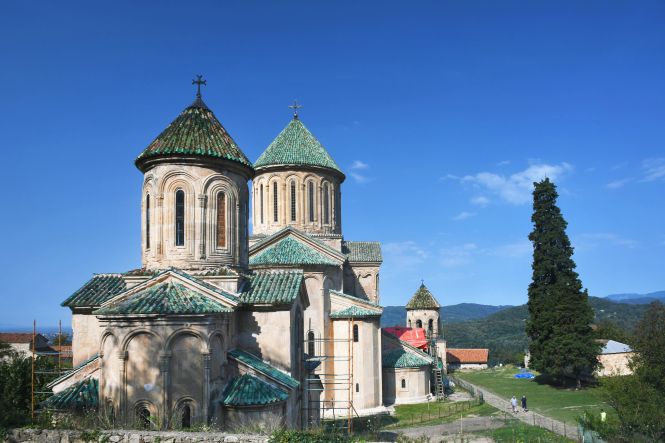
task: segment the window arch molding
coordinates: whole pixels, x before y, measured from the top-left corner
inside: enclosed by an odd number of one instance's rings
[[[283,186],[284,182],[283,178],[277,175],[273,175],[268,179],[267,200],[267,223],[273,225],[283,222],[283,216],[282,205],[285,204],[286,200],[283,195]]]
[[[195,224],[196,194],[194,187],[188,179],[188,176],[184,174],[170,174],[168,180],[163,180],[163,203],[161,207],[161,220],[162,230],[161,237],[166,244],[168,249],[178,251],[177,254],[181,254],[193,256],[195,245],[195,234],[196,228]],[[176,212],[176,194],[180,189],[184,194],[184,245],[180,246],[175,246],[176,234],[175,224]]]
[[[305,222],[310,224],[319,222],[320,218],[320,212],[319,207],[320,205],[319,188],[321,181],[312,175],[308,175],[303,179],[304,187],[304,194]]]
[[[240,242],[239,236],[241,229],[238,229],[240,222],[239,191],[234,182],[225,177],[220,174],[216,174],[207,178],[203,185],[203,190],[202,192],[205,197],[204,209],[202,217],[205,219],[205,238],[204,240],[206,257],[219,258],[226,256],[238,256],[237,248]],[[218,197],[220,193],[224,194],[225,245],[218,244],[218,224],[219,220],[218,207]]]
[[[290,173],[285,179],[286,186],[285,188],[286,192],[282,199],[281,199],[284,203],[286,211],[286,223],[299,223],[302,219],[302,207],[301,203],[302,201],[301,192],[302,183],[299,176]]]
[[[142,421],[147,420],[147,423],[144,425],[146,429],[152,429],[156,419],[158,418],[157,409],[154,404],[147,400],[138,400],[134,405],[134,414],[135,420],[138,424],[143,425]],[[144,410],[148,413],[147,418],[143,412]]]
[[[184,427],[182,421],[184,417],[185,412],[185,408],[189,408],[189,420],[190,422],[188,427],[190,427],[196,423],[198,416],[199,412],[199,408],[198,404],[195,399],[189,396],[185,396],[178,399],[175,404],[173,412],[175,413],[173,418],[177,421],[171,424],[171,427]]]
[[[322,224],[327,226],[333,224],[333,201],[332,197],[334,194],[334,189],[332,184],[327,180],[323,180],[321,184],[321,218]]]

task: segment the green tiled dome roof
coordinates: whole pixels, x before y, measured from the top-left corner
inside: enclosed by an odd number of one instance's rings
[[[406,309],[439,309],[440,305],[429,290],[423,283],[421,285],[414,295],[406,305]]]
[[[321,254],[313,248],[298,241],[291,237],[286,237],[250,258],[249,262],[250,266],[273,265],[286,265],[290,266],[303,265],[337,265],[337,262]]]
[[[382,358],[382,367],[399,368],[412,368],[424,366],[432,364],[433,362],[400,348],[399,348],[383,353]]]
[[[254,164],[254,167],[258,169],[264,167],[282,165],[297,165],[321,167],[331,169],[343,175],[341,170],[326,150],[298,118],[294,118],[282,131],[267,148]]]
[[[181,155],[190,157],[195,156],[229,160],[251,168],[251,163],[212,112],[198,96],[194,103],[185,109],[137,158],[135,163],[140,170],[149,159],[161,156],[173,156]]]
[[[57,393],[50,397],[40,404],[46,409],[67,410],[81,410],[97,408],[99,401],[99,387],[98,380],[92,377],[88,377]]]

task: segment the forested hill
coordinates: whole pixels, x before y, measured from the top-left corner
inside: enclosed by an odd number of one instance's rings
[[[474,347],[489,348],[491,363],[511,361],[518,359],[518,354],[522,353],[527,346],[528,341],[524,329],[525,322],[528,316],[528,310],[526,304],[502,310],[481,319],[470,320],[456,323],[444,323],[443,328],[448,347]],[[604,298],[588,297],[595,312],[597,322],[609,320],[621,328],[631,330],[639,320],[647,309],[648,305],[635,305],[613,302]]]
[[[482,318],[500,311],[504,309],[513,307],[509,305],[497,306],[468,303],[455,304],[457,305],[443,306],[441,309],[441,319],[444,324],[449,323]],[[406,326],[406,310],[404,306],[386,306],[381,317],[381,327],[402,326]]]

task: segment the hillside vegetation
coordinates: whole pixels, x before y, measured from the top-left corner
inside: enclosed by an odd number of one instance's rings
[[[501,310],[484,318],[455,323],[444,323],[443,328],[448,347],[478,347],[490,349],[490,364],[511,362],[520,363],[528,342],[524,327],[528,314],[527,305],[522,305]],[[640,319],[647,309],[648,305],[636,305],[613,302],[609,300],[595,297],[588,297],[595,313],[595,322],[610,321],[623,329],[631,330]]]
[[[470,303],[460,303],[460,304],[445,306],[441,307],[440,312],[441,320],[444,324],[449,323],[455,323],[470,320],[483,318],[500,311],[512,307],[509,305],[496,306]],[[381,317],[381,327],[402,326],[406,326],[406,310],[404,306],[386,306]]]

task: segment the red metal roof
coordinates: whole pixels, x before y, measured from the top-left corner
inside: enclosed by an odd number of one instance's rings
[[[396,326],[382,329],[391,334],[413,346],[422,349],[426,349],[428,343],[425,329],[421,328],[412,328]]]
[[[469,363],[479,363],[484,364],[488,362],[489,349],[462,349],[448,348],[446,351],[447,363],[458,363],[462,364]]]

